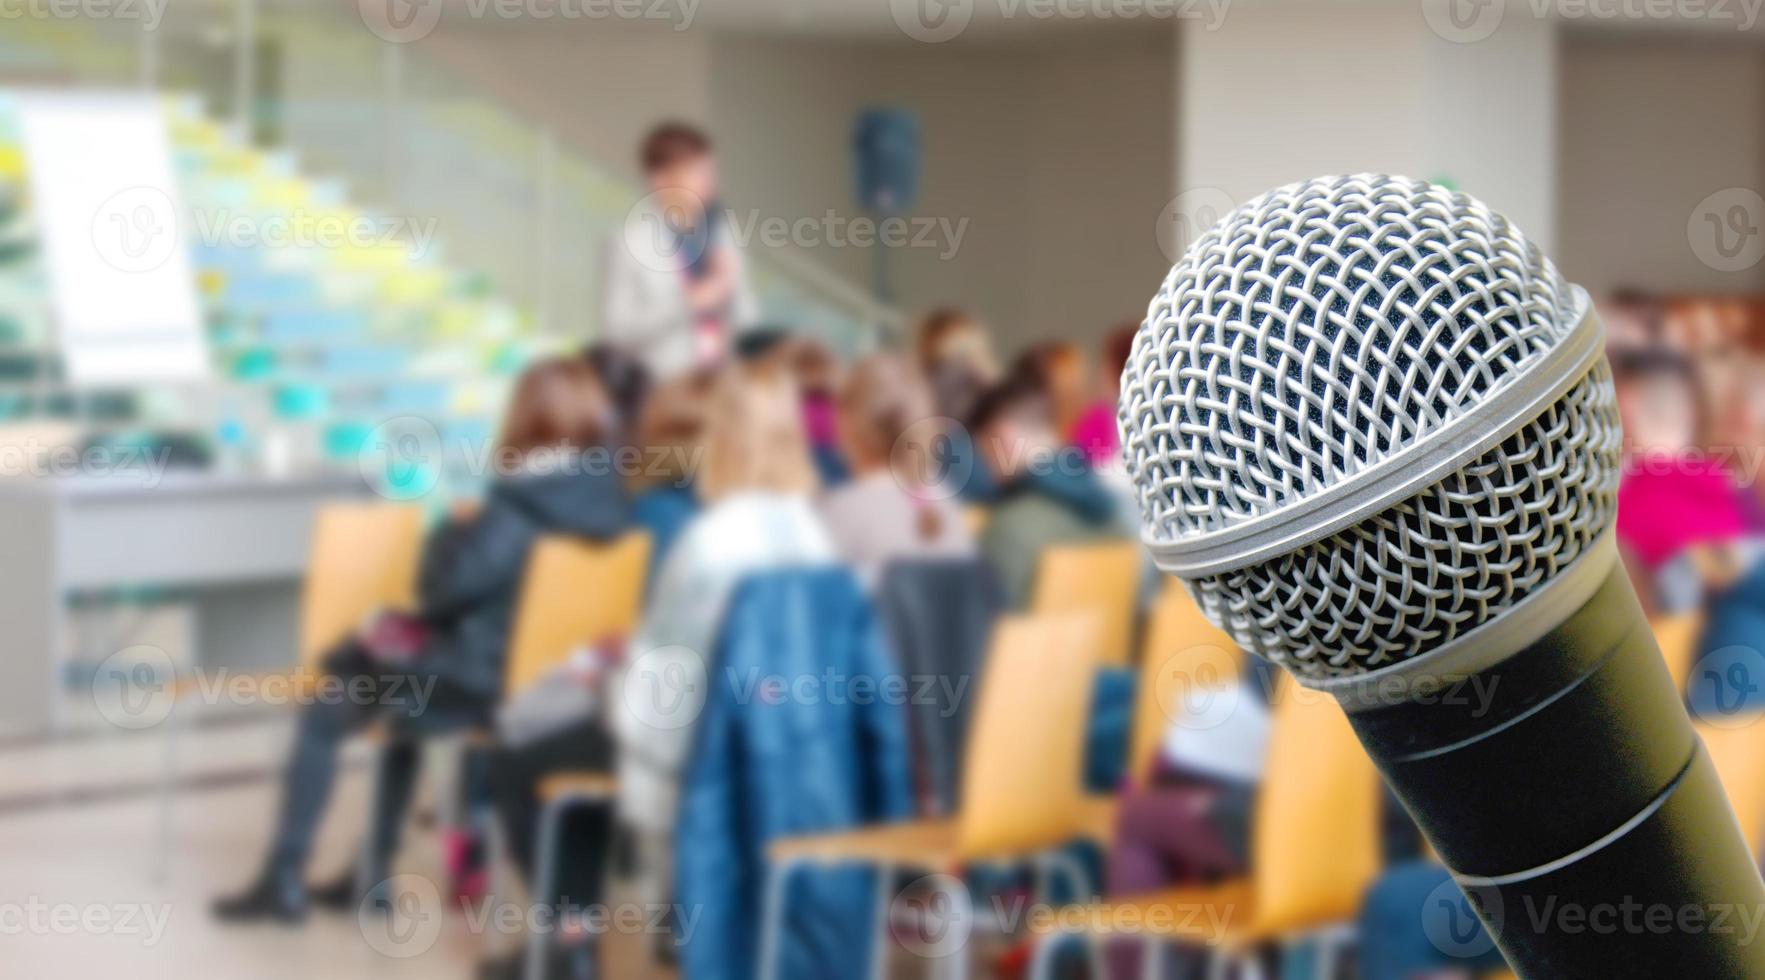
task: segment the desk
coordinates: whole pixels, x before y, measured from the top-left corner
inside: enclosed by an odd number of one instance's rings
[[[224,651],[227,661],[284,665],[293,662],[294,628],[314,513],[326,502],[368,493],[360,478],[341,473],[281,479],[168,472],[156,484],[131,476],[0,480],[0,638],[0,734],[54,731],[65,696],[61,670],[68,644],[67,600],[71,594],[150,586],[193,593],[197,614],[196,663],[208,666]]]

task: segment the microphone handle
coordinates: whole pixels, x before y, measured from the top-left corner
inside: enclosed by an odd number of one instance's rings
[[[1707,753],[1699,742],[1623,568],[1616,563],[1594,596],[1538,642],[1480,673],[1393,705],[1353,708],[1348,717],[1370,755],[1455,877],[1515,970],[1524,978],[1656,978],[1670,976],[1748,980],[1765,977],[1765,889]]]

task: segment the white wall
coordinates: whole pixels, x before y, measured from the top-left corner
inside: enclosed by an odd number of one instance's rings
[[[1561,79],[1560,264],[1566,275],[1601,296],[1621,286],[1661,292],[1740,292],[1765,288],[1765,265],[1734,273],[1719,272],[1699,261],[1687,238],[1687,221],[1704,196],[1728,187],[1760,187],[1765,174],[1765,53],[1753,42],[1700,37],[1629,36],[1573,36],[1563,42]]]
[[[821,40],[718,39],[712,52],[710,117],[717,132],[730,206],[791,218],[854,214],[849,128],[861,107],[881,103],[906,106],[920,113],[925,154],[917,216],[967,223],[954,256],[939,247],[898,249],[894,264],[898,303],[911,311],[947,301],[973,307],[990,319],[1007,347],[1055,336],[1087,341],[1122,317],[1139,318],[1168,264],[1157,247],[1153,223],[1168,197],[1174,145],[1173,43],[1162,30],[1086,35],[1051,46],[1026,43],[965,46],[837,44]],[[869,249],[822,247],[809,256],[861,284],[871,282],[873,255]]]
[[[1381,172],[1450,182],[1508,215],[1541,247],[1550,250],[1554,239],[1555,25],[1523,14],[1524,4],[1512,5],[1493,35],[1473,43],[1457,44],[1431,30],[1420,5],[1274,3],[1234,6],[1218,31],[1186,29],[1181,36],[1179,187],[1218,190],[1238,204],[1272,187],[1316,176],[1358,172]]]

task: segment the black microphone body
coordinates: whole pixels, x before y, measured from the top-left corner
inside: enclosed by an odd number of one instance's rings
[[[1621,564],[1615,564],[1593,596],[1541,639],[1492,667],[1405,702],[1352,710],[1348,718],[1373,759],[1467,894],[1512,966],[1525,978],[1765,978],[1765,944],[1754,934],[1765,909],[1765,889],[1708,756],[1693,729]]]

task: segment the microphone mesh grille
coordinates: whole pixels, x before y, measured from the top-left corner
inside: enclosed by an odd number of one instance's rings
[[[1124,371],[1120,415],[1125,459],[1134,475],[1147,533],[1166,539],[1228,527],[1317,492],[1410,445],[1513,380],[1525,363],[1554,346],[1578,319],[1575,294],[1544,256],[1499,214],[1466,195],[1404,178],[1362,175],[1316,179],[1276,189],[1238,208],[1192,244],[1155,296]]]
[[[1119,421],[1125,462],[1135,479],[1147,540],[1165,542],[1228,528],[1298,504],[1433,435],[1521,377],[1579,323],[1587,300],[1504,217],[1464,194],[1404,178],[1363,175],[1317,179],[1280,188],[1241,206],[1193,243],[1154,297],[1123,374]],[[1459,471],[1379,514],[1276,558],[1188,583],[1203,607],[1241,646],[1313,679],[1359,674],[1420,654],[1477,627],[1542,585],[1584,551],[1614,521],[1621,437],[1609,371],[1603,359],[1548,409]]]
[[[1190,586],[1204,610],[1243,647],[1311,679],[1359,674],[1408,658],[1455,638],[1520,600],[1579,556],[1614,519],[1621,462],[1621,428],[1609,371],[1603,359],[1556,403],[1483,456],[1408,500],[1325,539],[1260,564],[1193,581]]]

